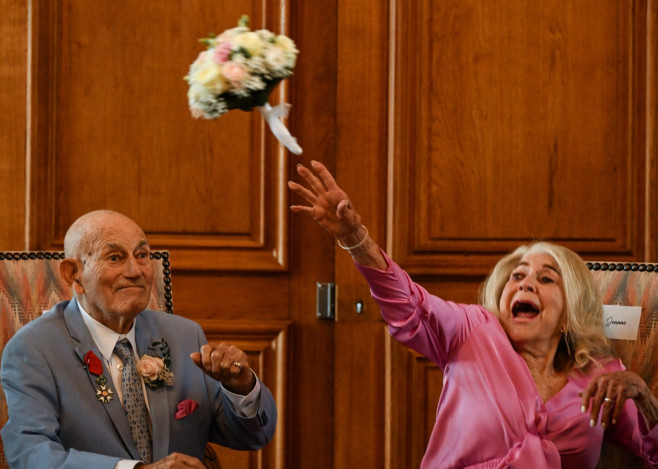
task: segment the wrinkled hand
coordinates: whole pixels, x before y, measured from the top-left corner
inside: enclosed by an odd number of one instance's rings
[[[151,464],[146,465],[142,464],[137,464],[134,468],[147,469],[181,469],[188,468],[205,469],[204,465],[201,461],[194,457],[179,453],[172,453],[164,458]]]
[[[362,225],[360,216],[354,209],[347,195],[337,184],[334,178],[324,165],[316,161],[311,161],[312,171],[300,164],[297,167],[297,173],[310,185],[310,190],[293,181],[288,182],[289,188],[296,194],[304,198],[311,206],[293,205],[289,208],[294,212],[306,214],[311,217],[321,226],[335,237],[342,238],[357,231]]]
[[[581,405],[584,413],[589,408],[591,426],[595,426],[601,411],[601,418],[600,422],[603,428],[616,424],[627,399],[633,399],[638,409],[644,416],[651,429],[651,414],[656,414],[651,401],[655,400],[643,379],[635,373],[630,371],[620,371],[601,375],[594,378],[583,392],[579,394],[582,398]]]
[[[202,346],[199,352],[192,353],[190,356],[197,366],[198,366],[208,375],[214,379],[221,382],[226,389],[237,394],[246,395],[254,388],[256,381],[254,374],[251,371],[246,353],[237,347],[223,342],[218,343],[208,344]]]

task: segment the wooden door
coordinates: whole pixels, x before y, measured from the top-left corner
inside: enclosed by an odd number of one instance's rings
[[[432,293],[460,302],[476,302],[478,287],[497,259],[520,244],[541,238],[565,244],[590,259],[649,260],[656,257],[656,109],[657,3],[651,0],[568,1],[446,0],[390,1],[339,1],[338,108],[337,180],[350,196],[374,239],[401,265]],[[435,365],[390,339],[364,284],[345,252],[336,251],[338,322],[336,326],[335,467],[410,468],[418,466],[432,430],[443,377]],[[367,303],[364,314],[355,314],[353,304],[361,299]]]

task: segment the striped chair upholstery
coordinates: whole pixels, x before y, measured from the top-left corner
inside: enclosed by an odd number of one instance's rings
[[[632,306],[642,306],[642,313],[636,341],[611,339],[612,345],[626,367],[640,375],[648,384],[654,395],[658,395],[658,313],[658,264],[599,262],[591,262],[587,264],[593,275],[601,292],[604,304]],[[604,443],[598,469],[633,469],[645,467],[643,461],[620,448]]]

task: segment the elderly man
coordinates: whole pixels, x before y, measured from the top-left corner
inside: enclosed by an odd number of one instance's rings
[[[64,239],[66,259],[60,263],[60,273],[73,289],[74,299],[59,304],[21,329],[9,342],[3,352],[1,377],[8,404],[9,420],[2,430],[2,438],[7,459],[12,469],[27,468],[194,468],[203,469],[202,459],[206,442],[211,441],[234,449],[253,450],[261,448],[272,438],[276,423],[276,407],[270,391],[258,380],[242,350],[224,343],[208,344],[199,325],[182,317],[144,309],[149,302],[153,273],[149,245],[142,229],[131,219],[117,212],[102,210],[82,215],[69,229]]]

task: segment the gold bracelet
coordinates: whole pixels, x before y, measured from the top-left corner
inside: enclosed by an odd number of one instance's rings
[[[361,226],[366,230],[366,234],[363,239],[358,242],[358,243],[354,245],[349,247],[342,244],[338,238],[336,238],[338,245],[343,249],[349,251],[353,250],[359,247],[364,244],[364,243],[367,239],[369,235],[368,228],[363,225]]]

